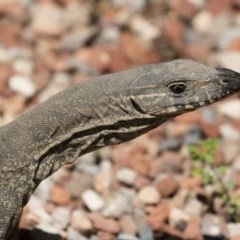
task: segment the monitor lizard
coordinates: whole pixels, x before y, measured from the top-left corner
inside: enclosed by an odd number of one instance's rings
[[[122,72],[100,76],[72,86],[27,112],[14,121],[0,128],[0,239],[17,239],[17,228],[23,206],[27,203],[29,198],[41,181],[66,164],[74,162],[79,156],[102,147],[125,142],[145,133],[177,115],[191,111],[224,98],[240,90],[240,74],[228,69],[214,69],[190,60],[176,60],[165,63],[147,65]]]

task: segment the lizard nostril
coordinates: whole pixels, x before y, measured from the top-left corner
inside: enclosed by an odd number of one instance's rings
[[[230,81],[226,79],[222,79],[221,81],[220,79],[220,83],[223,85],[225,85]]]

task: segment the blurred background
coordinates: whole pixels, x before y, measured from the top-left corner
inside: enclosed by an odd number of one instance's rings
[[[24,210],[20,225],[21,233],[20,239],[119,240],[145,240],[178,239],[200,240],[205,239],[240,239],[240,143],[240,97],[236,95],[224,101],[178,117],[143,136],[128,143],[106,148],[84,156],[75,164],[62,169],[41,184]],[[70,0],[0,0],[0,125],[7,124],[26,111],[71,85],[99,75],[120,71],[145,64],[163,62],[178,58],[189,58],[213,67],[226,67],[240,72],[240,0]]]

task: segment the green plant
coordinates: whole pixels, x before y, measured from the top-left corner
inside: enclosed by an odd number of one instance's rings
[[[240,205],[240,194],[233,196],[230,194],[229,190],[232,186],[232,182],[226,182],[222,179],[227,170],[228,165],[224,164],[215,165],[216,157],[215,159],[216,153],[220,146],[220,139],[207,139],[202,141],[197,145],[192,145],[188,146],[188,150],[193,162],[192,175],[197,176],[195,175],[199,175],[202,177],[204,185],[213,184],[215,187],[215,192],[221,200],[229,218],[233,221],[239,221]]]

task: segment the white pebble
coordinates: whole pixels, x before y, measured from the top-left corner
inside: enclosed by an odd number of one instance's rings
[[[240,135],[238,131],[234,128],[233,127],[233,126],[227,123],[225,123],[220,126],[220,132],[223,138],[226,139],[236,141],[240,139]]]
[[[34,67],[34,65],[32,61],[25,59],[18,59],[13,62],[13,67],[15,71],[21,74],[29,75],[33,73]]]
[[[129,185],[133,185],[135,182],[137,178],[137,173],[131,169],[127,168],[123,168],[119,170],[116,175],[117,180],[125,184]]]
[[[65,207],[58,207],[56,208],[55,208],[52,214],[52,218],[55,226],[60,227],[58,228],[62,229],[66,228],[70,220],[70,209],[69,209]]]
[[[97,211],[104,207],[105,204],[103,199],[99,194],[94,191],[90,189],[86,190],[82,195],[82,198],[87,207],[92,211]]]
[[[202,33],[209,33],[211,31],[213,23],[213,16],[210,12],[206,11],[203,11],[199,13],[194,17],[192,24],[193,23],[194,28],[198,31]]]
[[[147,204],[155,204],[159,203],[160,199],[160,195],[158,191],[155,187],[151,186],[145,186],[147,187],[143,187],[138,194],[138,198],[142,203]]]
[[[29,78],[19,75],[15,75],[10,78],[9,85],[10,89],[15,92],[19,93],[24,96],[27,97],[32,97],[36,92],[36,87],[33,82]]]

